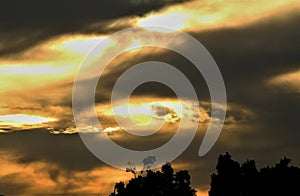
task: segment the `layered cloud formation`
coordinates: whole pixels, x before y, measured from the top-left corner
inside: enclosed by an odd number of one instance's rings
[[[103,128],[92,127],[93,130],[107,133],[114,141],[129,148],[149,149],[162,144],[172,137],[183,115],[188,116],[191,123],[198,123],[198,133],[190,147],[174,163],[175,167],[190,169],[192,176],[192,181],[200,192],[209,189],[209,174],[213,172],[218,154],[228,151],[239,159],[253,158],[258,160],[258,166],[272,163],[283,156],[290,156],[295,163],[299,163],[299,143],[300,75],[299,37],[300,29],[300,4],[296,1],[239,1],[157,1],[137,0],[125,1],[121,0],[107,1],[62,1],[58,4],[51,1],[42,2],[31,0],[17,3],[12,1],[3,4],[0,9],[0,147],[3,167],[0,171],[0,192],[11,194],[22,194],[59,193],[70,194],[97,193],[106,194],[113,190],[113,183],[120,180],[125,180],[131,177],[128,173],[109,167],[97,159],[89,152],[81,141],[74,123],[72,111],[72,91],[74,78],[82,61],[90,50],[98,43],[107,38],[113,33],[128,27],[152,25],[156,24],[171,27],[189,33],[202,43],[215,59],[224,78],[228,100],[227,114],[221,135],[214,148],[204,157],[197,157],[197,152],[210,119],[210,99],[208,89],[202,76],[190,62],[177,53],[159,48],[142,48],[122,54],[112,61],[104,72],[98,84],[95,98],[97,113]],[[165,86],[157,83],[145,83],[134,91],[130,101],[130,114],[122,107],[129,106],[120,104],[116,109],[117,113],[113,114],[110,102],[111,92],[116,79],[126,70],[137,63],[154,60],[169,63],[184,73],[193,85],[198,96],[200,108],[196,108],[189,100],[183,103],[184,108],[172,90]],[[148,138],[141,139],[128,134],[124,130],[115,120],[114,115],[118,115],[125,120],[131,119],[138,124],[126,123],[134,130],[149,133],[159,126],[160,130]],[[129,35],[123,42],[137,46],[142,44]],[[98,73],[91,73],[92,78]]]

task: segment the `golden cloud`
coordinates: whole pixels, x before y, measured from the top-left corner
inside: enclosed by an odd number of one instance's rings
[[[29,163],[23,163],[19,161],[22,157],[14,153],[8,152],[1,152],[1,159],[2,166],[0,169],[0,181],[5,180],[5,183],[13,184],[16,186],[21,185],[25,186],[22,194],[30,195],[35,194],[51,194],[55,193],[66,194],[108,194],[113,191],[114,182],[128,180],[133,177],[131,173],[126,173],[125,171],[106,166],[100,167],[85,171],[67,171],[54,163],[41,161],[33,161]]]
[[[183,4],[170,6],[157,12],[153,12],[148,14],[137,22],[137,25],[144,27],[154,25],[164,26],[179,30],[196,31],[205,30],[228,27],[235,27],[251,23],[267,17],[273,15],[285,12],[287,10],[298,8],[300,7],[300,3],[294,0],[283,1],[281,0],[276,0],[271,3],[267,0],[261,0],[239,1],[232,0],[226,1],[214,1],[207,0],[203,1],[190,1]],[[242,11],[236,11],[238,10],[244,10]]]
[[[276,86],[285,91],[291,92],[295,92],[300,93],[300,70],[295,70],[297,71],[294,71],[278,75],[267,80],[267,84],[269,85]]]

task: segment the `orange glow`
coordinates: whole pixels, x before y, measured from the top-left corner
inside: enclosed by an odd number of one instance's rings
[[[208,196],[208,191],[197,190],[197,191],[196,195],[199,196]]]
[[[6,179],[6,182],[16,185],[22,185],[30,179],[30,182],[26,188],[21,193],[25,195],[34,195],[38,193],[53,195],[53,193],[63,193],[71,195],[80,195],[88,193],[92,195],[107,195],[113,191],[114,183],[121,181],[127,181],[134,176],[132,174],[123,170],[117,169],[110,167],[98,167],[81,171],[75,170],[71,172],[56,164],[48,161],[33,161],[29,163],[21,163],[19,160],[22,156],[7,152],[1,152],[1,159],[2,167],[0,167],[0,176],[12,176]],[[49,175],[53,171],[59,171],[59,176],[54,179]],[[75,186],[67,192],[65,188],[66,182],[67,182]]]

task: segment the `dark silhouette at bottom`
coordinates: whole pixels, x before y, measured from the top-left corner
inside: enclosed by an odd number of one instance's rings
[[[259,170],[256,167],[255,160],[248,160],[244,163],[240,165],[237,161],[233,161],[229,153],[224,154],[226,155],[219,155],[218,162],[216,167],[217,171],[217,174],[211,174],[211,188],[209,192],[209,196],[228,196],[226,195],[235,196],[267,196],[271,195],[276,196],[276,195],[280,196],[295,195],[300,195],[300,168],[293,166],[289,166],[291,160],[285,157],[278,163],[273,167],[266,167]]]
[[[300,196],[300,167],[290,166],[291,160],[285,157],[278,162],[275,166],[258,169],[257,170],[255,160],[248,160],[241,164],[233,159],[229,153],[224,154],[226,155],[220,155],[216,167],[217,173],[213,173],[211,176],[211,187],[209,191],[209,196],[291,196],[289,195]],[[123,181],[115,184],[114,192],[109,195],[112,196],[132,196],[136,195],[151,196],[196,196],[196,191],[191,186],[191,178],[187,170],[182,170],[175,173],[170,163],[163,165],[161,171],[146,170],[146,171],[137,176],[135,170],[130,170],[135,176],[126,185]]]
[[[135,195],[152,196],[196,196],[196,191],[191,186],[191,178],[187,170],[183,170],[179,171],[174,174],[174,171],[170,163],[168,163],[162,166],[161,171],[157,171],[147,170],[134,178],[132,178],[126,185],[123,181],[115,184],[114,192],[109,195],[111,196],[131,196]]]

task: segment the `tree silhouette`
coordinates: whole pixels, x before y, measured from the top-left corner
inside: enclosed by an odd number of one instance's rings
[[[220,155],[218,161],[216,168],[218,173],[219,174],[212,174],[211,179],[211,185],[210,196],[227,195],[234,196],[238,196],[240,195],[239,190],[235,187],[240,187],[240,164],[237,162],[232,160],[230,155],[227,153],[224,155]]]
[[[257,194],[261,188],[258,186],[260,185],[258,181],[257,181],[259,178],[259,172],[256,167],[256,164],[254,160],[247,160],[246,162],[242,164],[241,169],[241,187],[240,187],[242,191],[245,196],[250,196],[257,195]]]
[[[120,182],[116,183],[114,188],[114,192],[109,195],[112,196],[130,196],[134,195],[153,196],[196,196],[196,191],[191,186],[191,178],[187,170],[180,170],[174,174],[174,170],[169,162],[161,167],[161,171],[155,171],[148,169],[145,173],[143,172],[139,175],[132,178],[126,185],[124,182]]]
[[[232,160],[230,155],[227,153],[224,155],[220,155],[218,159],[217,168],[217,174],[211,174],[211,188],[209,192],[209,196],[222,196],[226,195],[235,196],[249,196],[258,195],[256,196],[265,195],[300,195],[300,168],[292,166],[289,166],[291,160],[285,157],[277,164],[275,164],[275,167],[267,167],[257,170],[256,165],[254,160],[248,160],[240,166],[240,164],[236,161]]]

